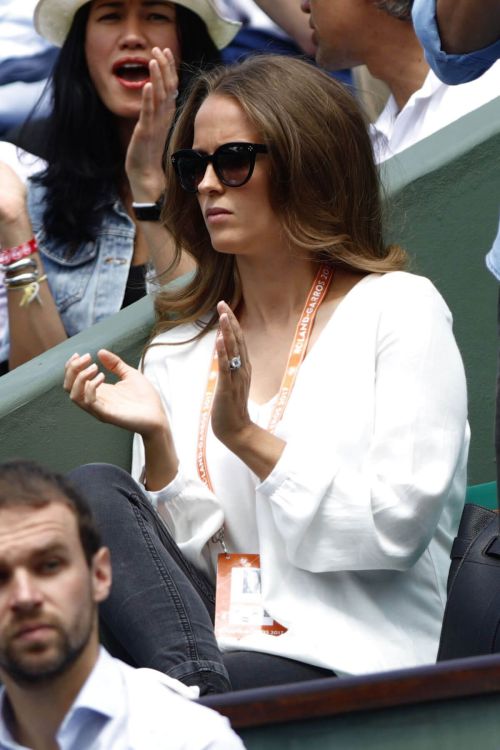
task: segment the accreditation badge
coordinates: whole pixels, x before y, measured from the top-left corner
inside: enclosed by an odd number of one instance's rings
[[[273,619],[265,610],[262,603],[261,582],[260,556],[255,554],[229,554],[221,553],[218,558],[216,593],[215,628],[215,634],[217,638],[229,637],[239,639],[247,635],[260,631],[270,635],[277,636],[287,631],[284,627]]]

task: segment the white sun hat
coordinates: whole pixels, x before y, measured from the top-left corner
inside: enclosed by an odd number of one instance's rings
[[[34,12],[34,25],[39,34],[49,41],[58,46],[62,46],[68,34],[76,12],[90,0],[39,0]],[[241,27],[239,23],[228,19],[223,16],[216,5],[216,0],[174,0],[175,4],[185,7],[200,17],[206,25],[209,35],[217,48],[221,49],[228,45]]]

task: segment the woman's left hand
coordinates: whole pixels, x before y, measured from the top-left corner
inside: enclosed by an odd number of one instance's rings
[[[175,114],[178,82],[177,67],[172,51],[167,48],[162,51],[157,47],[152,49],[153,58],[149,63],[150,75],[150,82],[146,83],[142,91],[142,104],[139,118],[132,135],[127,152],[125,166],[130,183],[134,200],[140,202],[156,202],[163,191],[165,183],[162,163],[166,140]]]
[[[228,305],[224,302],[219,302],[217,308],[219,315],[220,333],[216,340],[219,374],[212,407],[211,423],[214,434],[225,446],[242,460],[262,481],[272,472],[284,449],[285,442],[251,420],[248,411],[248,402],[251,379],[251,367],[244,337],[238,321]],[[237,367],[230,368],[231,361],[235,358]]]
[[[245,340],[237,319],[226,302],[219,302],[217,308],[219,315],[220,332],[217,337],[216,345],[217,349],[219,374],[212,409],[212,428],[216,437],[230,449],[235,445],[253,424],[250,419],[247,406],[251,379],[251,367]],[[236,369],[230,369],[230,361],[237,356],[242,364]]]

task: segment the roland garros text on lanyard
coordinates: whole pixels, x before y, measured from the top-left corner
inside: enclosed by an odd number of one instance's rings
[[[307,299],[297,325],[280,388],[267,430],[273,433],[277,425],[282,418],[297,378],[298,372],[306,353],[317,312],[327,293],[333,277],[333,269],[323,263],[318,271],[308,294]],[[197,465],[199,477],[213,493],[213,488],[209,473],[206,456],[206,441],[212,406],[216,388],[218,371],[218,357],[215,343],[213,352],[206,390],[201,409],[197,448]],[[214,541],[222,541],[222,537],[219,533]]]
[[[212,542],[221,544],[223,551],[218,557],[216,584],[215,633],[218,640],[227,638],[239,640],[244,637],[258,632],[277,637],[287,632],[287,628],[266,611],[262,596],[260,554],[229,554],[224,541],[224,525],[218,533],[212,537]],[[333,275],[333,269],[323,264],[316,275],[297,325],[277,399],[267,429],[272,433],[281,419],[296,381],[298,371],[306,353],[316,314],[328,291]],[[206,440],[218,374],[218,357],[215,343],[212,356],[206,390],[201,410],[197,449],[197,466],[200,479],[213,491],[206,458]]]

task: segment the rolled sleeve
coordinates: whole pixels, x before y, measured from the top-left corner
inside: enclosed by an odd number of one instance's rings
[[[485,48],[466,54],[447,54],[442,48],[436,13],[436,0],[415,0],[412,13],[415,30],[424,48],[428,63],[437,76],[444,82],[451,85],[462,84],[473,80],[484,74],[500,56],[500,40]]]

